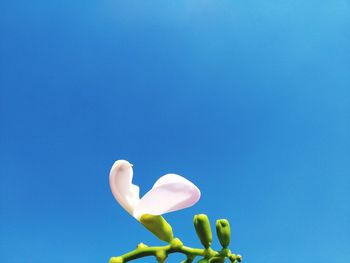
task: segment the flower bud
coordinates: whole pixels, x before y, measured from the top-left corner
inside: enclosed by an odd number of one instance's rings
[[[137,246],[137,249],[142,249],[148,247],[148,246],[143,243],[139,243]]]
[[[209,248],[212,242],[212,234],[209,220],[207,216],[207,215],[204,214],[194,215],[194,224],[197,235],[199,238],[202,244],[205,248]]]
[[[161,240],[166,241],[164,242],[169,242],[173,239],[173,235],[172,228],[170,225],[162,216],[158,215],[157,216],[148,214],[145,214],[140,217],[140,222],[150,231]]]
[[[225,219],[220,219],[216,221],[216,230],[219,241],[223,248],[227,248],[230,242],[230,228],[229,221]]]
[[[165,251],[163,250],[158,250],[157,252],[156,250],[156,255],[155,255],[158,262],[160,263],[164,263],[167,257],[167,255]]]

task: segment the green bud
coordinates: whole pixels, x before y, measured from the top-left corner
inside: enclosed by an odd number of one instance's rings
[[[229,258],[231,262],[236,262],[234,263],[238,262],[241,262],[242,260],[242,256],[238,254],[239,255],[236,255],[232,253],[229,257]]]
[[[205,248],[209,248],[212,242],[212,234],[209,220],[207,216],[207,215],[204,214],[194,215],[194,224],[197,235],[199,238],[202,244]]]
[[[167,257],[167,255],[165,251],[163,250],[158,250],[156,253],[156,258],[159,263],[161,263],[165,262],[165,261]]]
[[[209,260],[205,258],[202,259],[197,262],[198,263],[209,263]]]
[[[148,246],[143,243],[140,243],[137,245],[137,249],[140,249],[148,247]]]
[[[173,235],[172,228],[170,225],[162,216],[158,215],[157,216],[148,214],[145,214],[141,216],[140,221],[145,227],[161,240],[166,241],[164,242],[169,242],[173,239]]]
[[[236,257],[237,256],[233,253],[232,252],[229,256],[229,259],[231,263],[233,262],[237,262]]]
[[[228,220],[224,219],[220,219],[216,221],[216,230],[219,241],[223,248],[227,248],[230,242],[230,225]]]

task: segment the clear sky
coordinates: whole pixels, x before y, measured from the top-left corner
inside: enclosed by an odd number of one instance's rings
[[[134,164],[134,180],[144,194],[160,176],[170,172],[183,175],[201,188],[202,198],[194,207],[166,215],[176,234],[189,246],[200,246],[191,223],[195,213],[207,213],[212,220],[225,217],[230,220],[233,234],[231,248],[242,255],[247,263],[350,262],[350,2],[345,0],[304,1],[208,0],[149,1],[87,0],[82,1],[2,0],[0,4],[0,170],[1,174],[0,259],[2,263],[88,263],[107,262],[110,256],[116,256],[132,249],[141,241],[149,245],[162,244],[119,206],[110,192],[108,181],[109,169],[116,159],[126,159]],[[170,257],[169,262],[179,262],[180,257]],[[152,257],[138,262],[153,262]],[[213,247],[219,248],[216,240]]]

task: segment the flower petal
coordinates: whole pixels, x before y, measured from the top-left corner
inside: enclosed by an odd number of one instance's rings
[[[132,215],[135,207],[140,201],[139,194],[139,187],[133,184],[132,185],[133,172],[132,165],[127,161],[123,160],[119,160],[114,163],[111,169],[109,178],[110,186],[112,193],[115,198],[119,203],[128,213]]]
[[[162,185],[170,183],[177,183],[179,182],[187,184],[193,186],[191,185],[195,185],[194,184],[185,178],[179,175],[173,174],[167,174],[159,178],[153,186],[152,188],[155,188]]]
[[[136,207],[133,214],[135,218],[139,219],[141,215],[145,214],[158,215],[174,211],[183,209],[189,207],[193,205],[199,200],[200,196],[200,192],[198,188],[191,182],[183,177],[173,174],[167,174],[158,179],[151,190],[144,195]]]

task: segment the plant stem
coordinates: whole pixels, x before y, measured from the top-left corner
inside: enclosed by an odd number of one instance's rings
[[[175,244],[170,243],[169,245],[148,247],[146,246],[140,246],[134,250],[118,257],[112,257],[108,263],[124,263],[136,259],[147,256],[155,256],[159,262],[163,262],[168,255],[172,253],[181,253],[187,256],[191,256],[193,258],[196,256],[201,256],[205,257],[207,254],[207,249],[190,248],[192,247],[183,246],[182,243],[173,245]],[[217,251],[213,251],[214,255],[219,256],[221,254]]]

